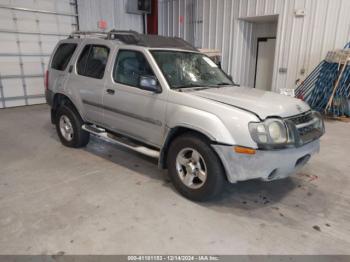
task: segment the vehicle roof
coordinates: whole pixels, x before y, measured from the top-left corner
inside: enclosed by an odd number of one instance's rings
[[[80,42],[84,39],[83,37],[90,39],[96,39],[100,43],[104,41],[118,45],[130,45],[150,48],[173,49],[185,50],[189,51],[193,51],[197,52],[198,50],[193,46],[189,43],[181,38],[177,37],[171,37],[156,35],[152,35],[140,34],[134,31],[112,30],[108,32],[93,32],[89,31],[81,32],[73,32],[67,40],[67,42]]]

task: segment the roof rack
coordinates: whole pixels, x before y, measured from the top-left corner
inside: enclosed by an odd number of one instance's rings
[[[131,30],[112,30],[108,32],[107,39],[116,40],[114,39],[119,40],[127,44],[137,44],[140,40],[140,35],[138,32]]]
[[[67,37],[70,38],[81,38],[81,36],[85,36],[100,37],[106,38],[108,33],[107,32],[97,31],[74,31]]]
[[[109,40],[119,40],[124,43],[129,44],[137,44],[140,40],[139,33],[135,31],[131,30],[117,30],[113,29],[108,32],[96,31],[75,31],[70,34],[68,38],[80,38],[83,36],[99,37],[102,38]]]
[[[116,30],[114,29],[108,32],[94,31],[77,31],[72,33],[68,38],[81,38],[81,36],[86,36],[97,37],[109,40],[118,40],[124,44],[135,45],[156,48],[176,48],[188,50],[193,51],[199,51],[195,47],[181,38],[177,37],[168,37],[157,35],[149,35],[141,34],[135,31],[131,30]]]

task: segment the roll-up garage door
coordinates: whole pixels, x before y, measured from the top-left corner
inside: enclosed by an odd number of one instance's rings
[[[65,38],[73,31],[78,29],[78,22],[76,1],[71,0],[0,0],[0,108],[45,103],[44,92],[44,76],[48,63],[50,55],[57,42],[61,39]]]

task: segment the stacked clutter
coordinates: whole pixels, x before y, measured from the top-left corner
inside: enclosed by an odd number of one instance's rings
[[[350,93],[350,42],[342,49],[328,52],[327,56],[295,90],[295,97],[302,99],[309,104],[311,108],[325,114],[335,117],[346,116],[350,117],[350,101],[349,103]]]

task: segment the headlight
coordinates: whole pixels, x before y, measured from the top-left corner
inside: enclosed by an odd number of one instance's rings
[[[322,132],[323,135],[325,131],[324,123],[322,117],[320,113],[316,111],[312,111],[312,115],[313,119],[315,119],[314,125],[313,123],[315,129],[321,130],[319,131]]]
[[[249,130],[252,137],[255,142],[261,147],[276,147],[290,143],[288,133],[287,127],[284,121],[280,119],[276,118],[269,118],[262,122],[253,122],[249,123]]]
[[[286,142],[286,129],[284,125],[279,122],[273,122],[269,124],[268,128],[270,137],[273,142],[278,143],[282,143]]]
[[[291,117],[285,119],[275,118],[268,118],[261,122],[249,122],[249,129],[252,139],[257,143],[259,148],[264,149],[278,149],[293,146],[297,147],[317,139],[323,135],[325,131],[323,120],[321,114],[314,111],[312,111],[305,114]]]

